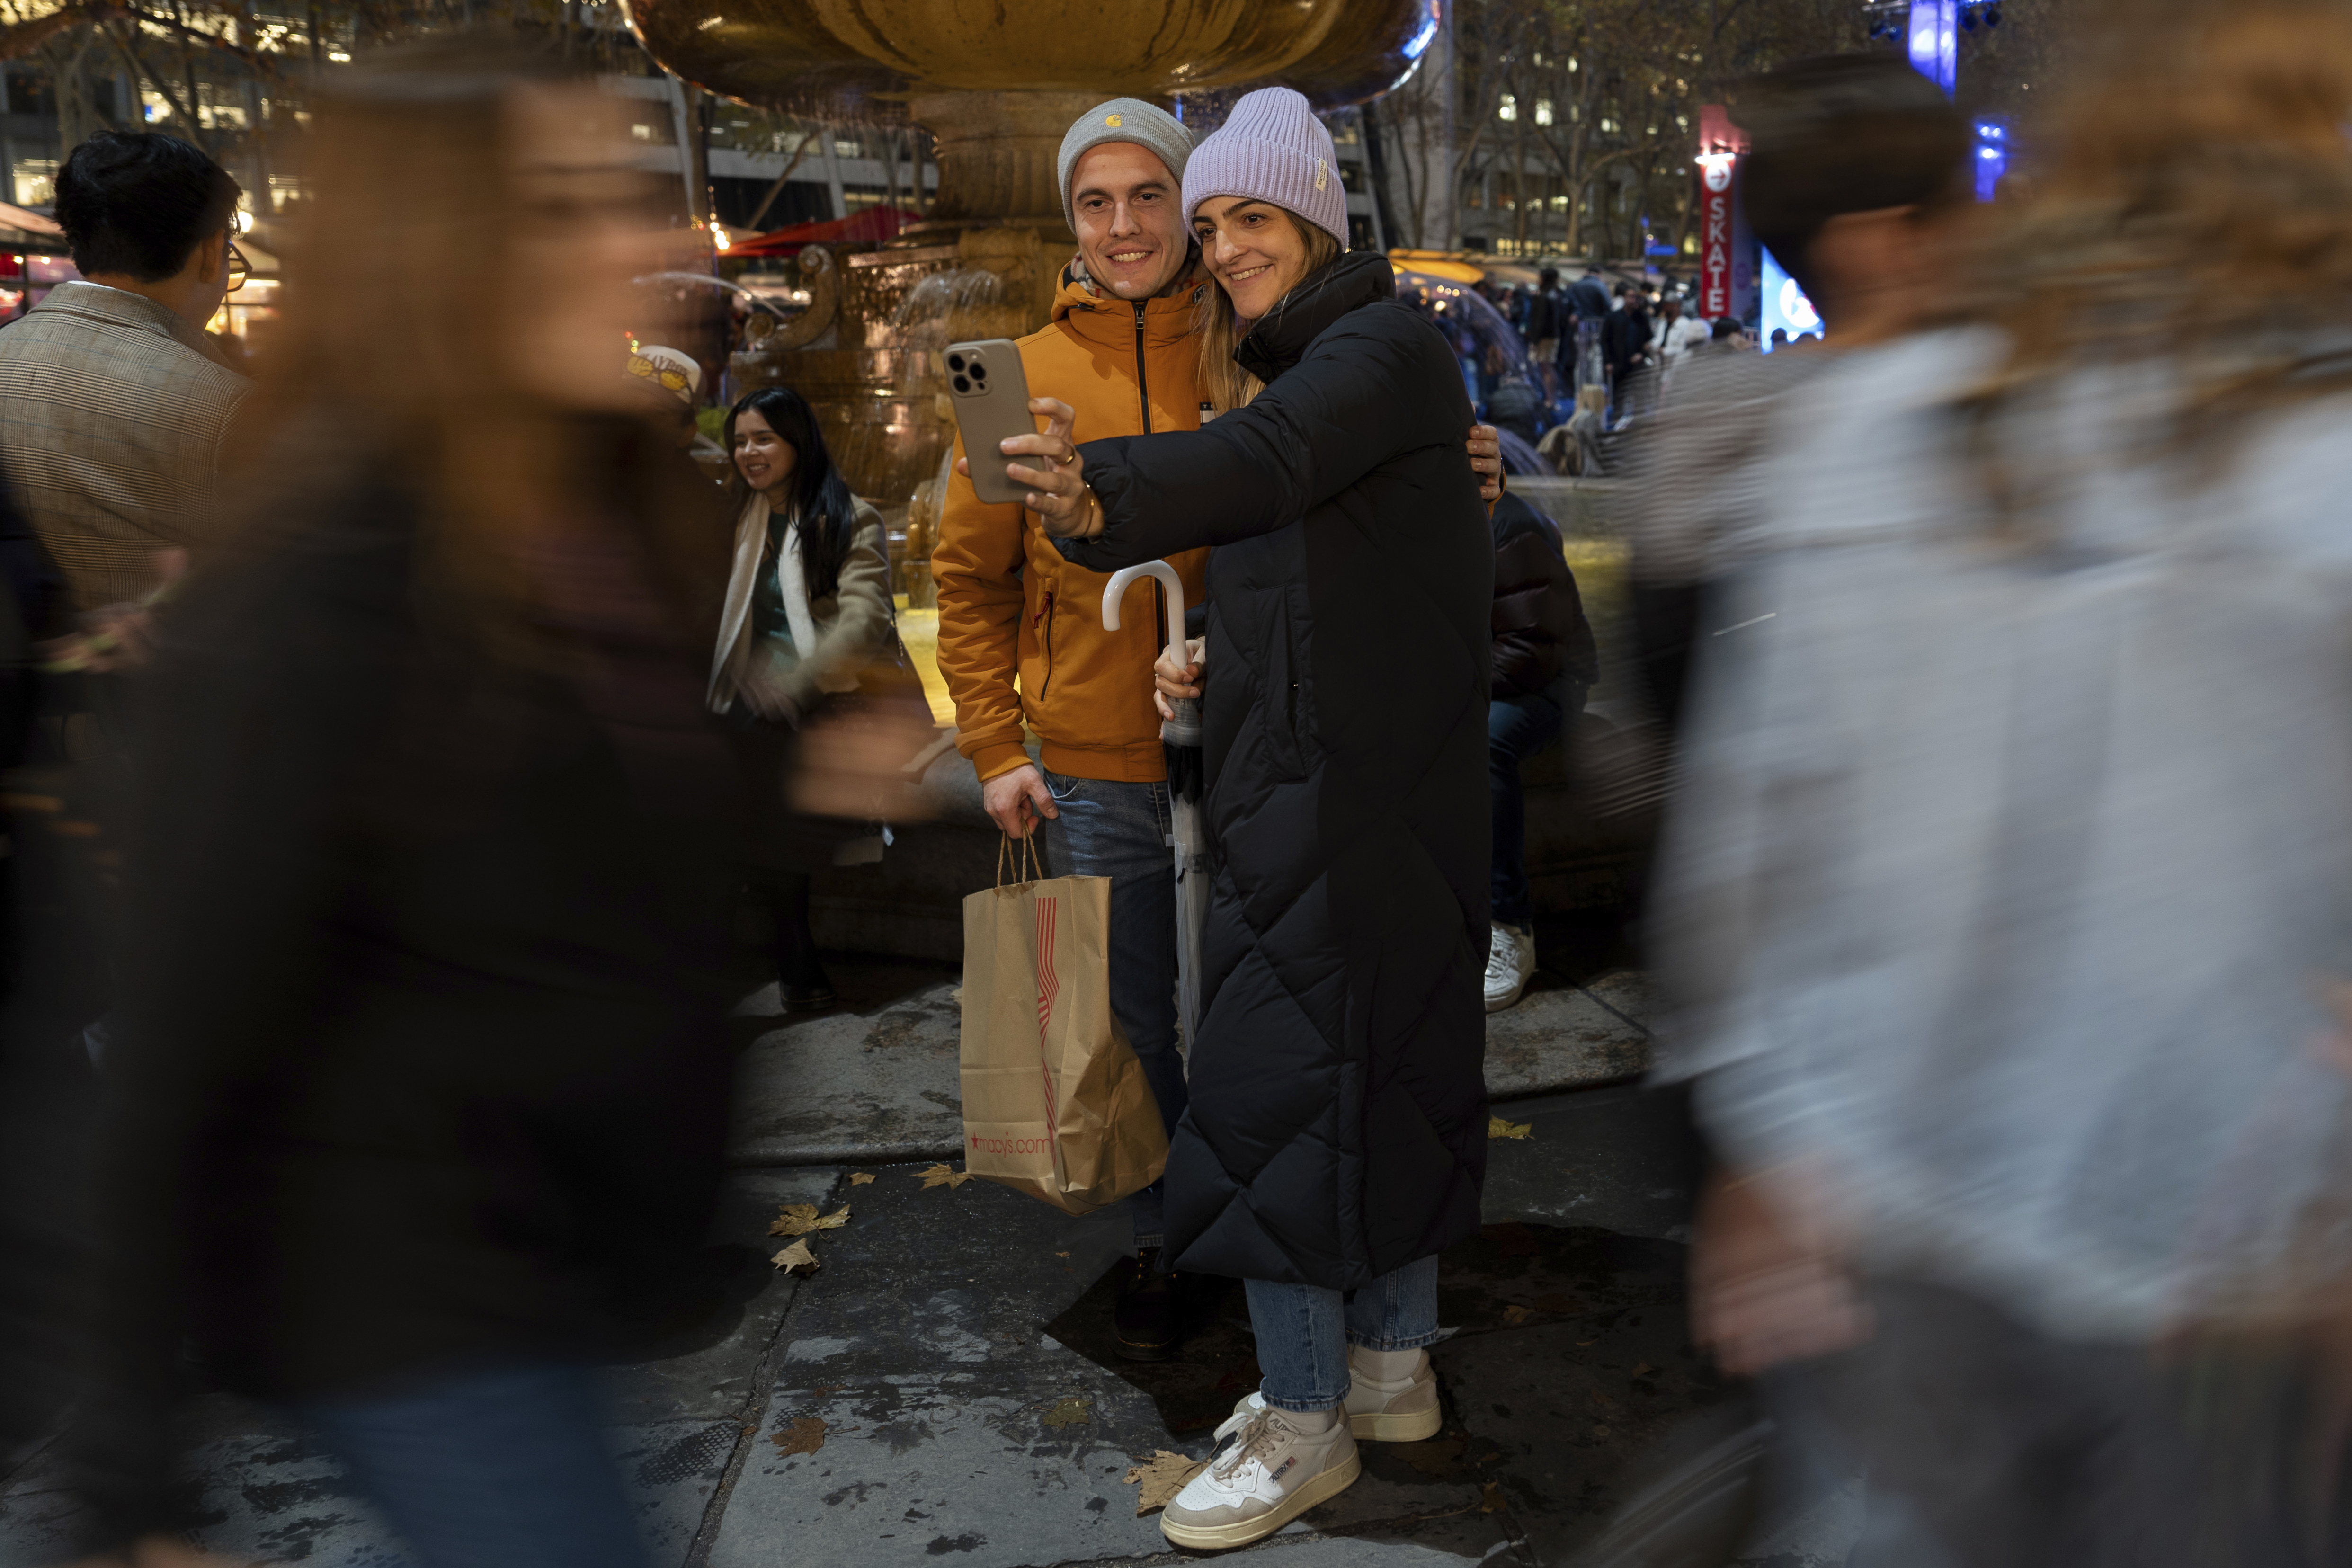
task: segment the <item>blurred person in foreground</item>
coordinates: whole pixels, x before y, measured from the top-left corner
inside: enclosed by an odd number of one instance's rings
[[[883,651],[895,622],[887,540],[880,514],[853,493],[831,458],[816,416],[805,400],[787,387],[768,387],[745,395],[728,414],[725,439],[738,475],[729,492],[739,510],[732,563],[709,672],[707,699],[713,712],[729,716],[750,767],[756,817],[751,885],[774,917],[780,1008],[786,1014],[830,1009],[838,1000],[818,954],[811,922],[811,872],[832,862],[845,836],[789,809],[787,793],[803,732],[823,716],[830,698],[859,689],[859,672]]]
[[[1734,1373],[1810,1363],[1869,1484],[1855,1565],[2333,1564],[2347,1561],[2347,1282],[2352,1268],[2352,1035],[2344,1001],[2352,963],[2352,539],[2342,516],[2352,456],[2352,16],[2317,0],[2137,0],[2089,14],[2031,202],[1994,236],[2004,293],[1977,300],[1955,327],[1840,355],[1781,416],[1773,489],[1719,615],[1748,628],[1706,647],[1660,905],[1668,1073],[1690,1076],[1725,1172],[1704,1205],[1692,1262],[1696,1329]]]
[[[1972,211],[1969,161],[1974,141],[1964,115],[1931,83],[1898,58],[1861,54],[1801,60],[1746,85],[1738,95],[1739,120],[1751,145],[1740,166],[1741,198],[1751,227],[1796,279],[1828,323],[1829,345],[1839,352],[1877,346],[1916,330],[1942,296],[1959,222]],[[1730,624],[1715,612],[1719,582],[1738,569],[1769,491],[1775,423],[1787,397],[1833,362],[1828,353],[1738,354],[1711,348],[1694,356],[1633,452],[1631,596],[1635,648],[1651,714],[1668,741],[1682,718],[1694,647]]]
[[[182,1528],[162,1488],[186,1342],[211,1381],[287,1407],[321,1433],[425,1565],[637,1564],[635,1526],[600,1437],[593,1362],[634,1353],[680,1315],[719,1179],[728,1085],[723,973],[742,802],[734,760],[703,709],[717,563],[704,531],[660,504],[667,437],[644,422],[610,356],[638,304],[627,279],[653,266],[652,191],[627,169],[614,100],[548,60],[461,37],[386,53],[339,80],[319,109],[317,203],[271,369],[233,466],[242,531],[205,564],[165,623],[142,759],[132,953],[107,1152],[111,1363],[78,1436],[108,1548]]]

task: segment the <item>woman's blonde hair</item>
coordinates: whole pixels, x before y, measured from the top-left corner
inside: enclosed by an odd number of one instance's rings
[[[1265,387],[1262,382],[1234,361],[1234,354],[1244,334],[1223,287],[1219,283],[1204,290],[1196,310],[1196,329],[1200,341],[1199,382],[1205,396],[1218,413],[1245,406]],[[1329,232],[1286,209],[1278,208],[1298,234],[1306,247],[1307,266],[1297,285],[1272,308],[1267,319],[1277,318],[1297,288],[1344,255],[1344,247]]]
[[[2205,444],[2261,408],[2352,385],[2351,336],[2315,354],[2315,342],[2352,327],[2352,16],[2339,0],[2109,0],[2082,18],[2070,88],[2042,131],[2050,153],[2034,173],[2031,195],[1987,232],[1988,247],[1969,269],[1979,291],[1961,314],[2004,328],[2013,345],[2003,367],[1969,399],[1981,414],[1997,411],[2059,369],[2085,363],[2168,362],[2177,368],[2179,395],[2153,441]]]

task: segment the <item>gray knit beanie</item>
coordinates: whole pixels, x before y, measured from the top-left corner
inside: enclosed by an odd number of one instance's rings
[[[1193,145],[1192,134],[1171,114],[1144,100],[1121,97],[1096,106],[1068,129],[1057,155],[1057,183],[1065,203],[1066,217],[1076,231],[1075,213],[1071,185],[1076,164],[1087,151],[1113,142],[1137,144],[1159,157],[1181,189]]]
[[[1332,140],[1301,92],[1277,87],[1257,89],[1238,100],[1224,124],[1202,141],[1187,170],[1183,195],[1185,222],[1189,229],[1200,205],[1217,196],[1238,196],[1267,201],[1324,228],[1345,248],[1349,244],[1346,199]]]

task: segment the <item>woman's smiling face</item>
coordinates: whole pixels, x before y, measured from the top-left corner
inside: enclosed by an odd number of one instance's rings
[[[1202,202],[1194,213],[1193,227],[1208,268],[1231,299],[1236,316],[1248,322],[1260,319],[1307,275],[1309,258],[1307,241],[1287,213],[1268,202],[1246,197],[1215,197]]]
[[[771,491],[791,475],[795,466],[797,453],[756,409],[745,409],[736,416],[733,456],[736,467],[751,489],[761,492]]]

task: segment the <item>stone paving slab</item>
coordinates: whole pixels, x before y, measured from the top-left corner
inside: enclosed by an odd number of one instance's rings
[[[1686,1089],[1631,1085],[1496,1105],[1495,1115],[1528,1130],[1525,1138],[1491,1140],[1483,1208],[1488,1218],[1602,1228],[1628,1236],[1686,1242],[1702,1155],[1689,1123]]]
[[[1649,1036],[1637,1021],[1612,1006],[1592,986],[1570,986],[1542,976],[1516,1007],[1487,1017],[1485,1076],[1489,1095],[1500,1100],[1626,1082],[1642,1077],[1651,1063]],[[1608,985],[1617,978],[1612,976],[1593,985]]]
[[[351,1478],[344,1466],[311,1435],[268,1411],[221,1399],[205,1424],[229,1429],[194,1446],[188,1458],[198,1545],[230,1560],[313,1564],[318,1568],[409,1568],[412,1559],[395,1533]],[[681,1568],[739,1436],[739,1422],[678,1421],[614,1427],[607,1434],[653,1568]],[[0,1492],[0,1568],[35,1568],[66,1562],[71,1554],[81,1510],[48,1455]]]
[[[941,979],[870,1013],[842,1011],[768,1028],[740,1057],[730,1159],[739,1166],[824,1164],[952,1158],[961,1152],[961,1131],[958,1051],[961,1020],[958,983]]]
[[[700,1321],[645,1363],[614,1370],[609,1438],[656,1568],[682,1564],[738,1445],[745,1417],[764,1404],[765,1387],[759,1375],[801,1282],[769,1267],[767,1227],[782,1204],[824,1201],[843,1177],[837,1169],[740,1171],[731,1177],[714,1224],[709,1306]],[[195,1439],[186,1468],[205,1546],[227,1556],[344,1568],[404,1568],[410,1559],[393,1531],[320,1441],[281,1412],[223,1395],[205,1399],[191,1417]],[[31,1568],[67,1560],[79,1517],[79,1502],[66,1488],[60,1448],[54,1444],[0,1488],[0,1568]]]
[[[818,1166],[733,1172],[715,1219],[712,1261],[720,1273],[709,1291],[714,1303],[704,1321],[662,1346],[645,1363],[613,1369],[612,1417],[623,1425],[698,1419],[736,1419],[759,1406],[765,1392],[756,1376],[800,1285],[796,1279],[775,1271],[767,1259],[783,1242],[768,1237],[766,1229],[784,1204],[824,1204],[840,1181],[840,1171]]]
[[[954,978],[901,966],[891,970],[908,988],[862,1007],[844,979],[845,1009],[803,1021],[777,1019],[772,984],[738,1008],[738,1026],[754,1036],[741,1056],[730,1161],[742,1167],[866,1163],[959,1157],[961,1142],[958,1049],[961,1026],[960,984]],[[1628,971],[1574,986],[1544,975],[1518,1006],[1488,1019],[1486,1072],[1489,1093],[1503,1100],[1606,1086],[1637,1079],[1650,1066],[1649,1037],[1639,1021],[1647,1004],[1646,980]]]

